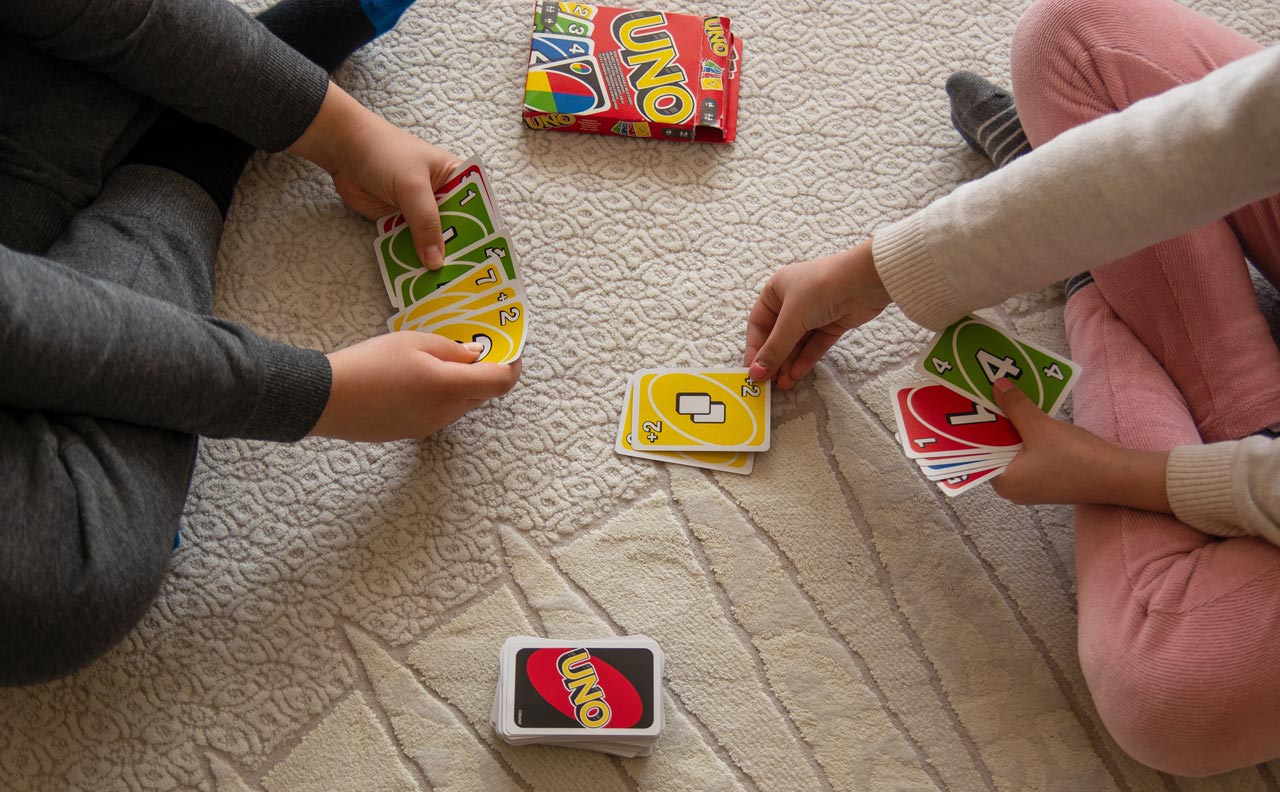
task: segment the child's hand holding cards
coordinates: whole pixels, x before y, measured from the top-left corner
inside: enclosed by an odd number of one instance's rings
[[[1017,337],[981,319],[969,315],[937,334],[918,361],[918,370],[940,384],[918,383],[895,390],[893,400],[899,441],[905,454],[916,461],[924,474],[949,496],[958,495],[1002,473],[1022,446],[1020,435],[994,403],[993,382],[1006,377],[1044,411],[1052,416],[1065,400],[1081,370],[1070,360]]]
[[[656,642],[642,635],[624,638],[573,640],[515,637],[505,640],[500,654],[499,678],[490,720],[497,736],[514,745],[535,743],[587,749],[629,757],[651,755],[663,724],[662,695],[663,654]]]
[[[527,302],[504,224],[493,202],[482,165],[474,158],[463,164],[437,194],[444,241],[444,267],[429,271],[416,254],[409,229],[400,213],[390,214],[376,222],[380,234],[373,244],[388,296],[397,313],[387,322],[390,331],[409,330],[435,333],[461,343],[478,342],[482,350],[476,362],[510,363],[521,356],[527,329]]]

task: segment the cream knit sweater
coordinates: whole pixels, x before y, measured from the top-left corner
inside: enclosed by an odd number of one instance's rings
[[[913,215],[874,234],[873,253],[877,269],[891,296],[911,319],[938,330],[971,311],[1104,264],[1217,219],[1246,204],[1280,192],[1280,47],[1273,47],[1215,71],[1196,83],[1181,86],[1069,131],[1004,168],[960,188]],[[1173,449],[1166,470],[1166,490],[1176,517],[1199,530],[1220,535],[1256,534],[1280,545],[1280,441],[1258,438]]]

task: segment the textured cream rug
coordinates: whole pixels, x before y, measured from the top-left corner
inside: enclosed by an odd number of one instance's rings
[[[766,278],[779,264],[836,251],[984,171],[949,127],[942,85],[950,70],[968,68],[1007,82],[1009,40],[1025,0],[666,2],[668,10],[727,12],[745,43],[739,141],[729,148],[524,131],[519,118],[532,0],[493,3],[422,0],[396,30],[355,57],[338,79],[384,115],[462,156],[483,156],[524,265],[535,324],[518,388],[427,442],[393,444],[204,442],[170,577],[155,607],[123,645],[74,679],[34,689],[0,691],[0,788],[7,790],[199,789],[208,792],[380,790],[1117,790],[1277,790],[1280,763],[1198,783],[1160,776],[1125,757],[1099,724],[1077,666],[1070,510],[1014,507],[983,490],[945,500],[894,447],[886,395],[928,336],[894,310],[844,340],[803,388],[776,400],[773,446],[747,478],[617,458],[611,448],[627,375],[654,365],[734,365],[740,360],[746,311]],[[319,171],[288,156],[255,159],[233,208],[220,261],[219,312],[277,338],[330,350],[381,332],[389,311],[371,251],[372,224],[347,213]],[[522,633],[585,637],[645,632],[667,652],[667,726],[653,758],[623,761],[587,752],[496,744],[487,723],[501,640]],[[1064,351],[1059,291],[1014,298],[991,313],[1034,340]],[[1203,0],[1194,6],[1265,42],[1280,31],[1275,0]]]

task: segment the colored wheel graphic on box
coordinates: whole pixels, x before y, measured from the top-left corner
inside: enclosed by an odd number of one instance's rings
[[[541,113],[557,113],[571,115],[589,114],[606,110],[611,106],[599,75],[599,67],[594,58],[590,56],[574,60],[548,64],[541,68],[531,67],[526,78],[525,106],[529,109]]]

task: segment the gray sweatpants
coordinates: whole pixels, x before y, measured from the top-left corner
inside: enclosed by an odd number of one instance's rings
[[[77,670],[115,644],[136,624],[155,597],[166,571],[196,454],[196,436],[94,417],[0,408],[0,685],[26,684],[52,679]],[[28,73],[0,75],[0,96],[14,96],[6,87],[35,84],[45,86],[44,110],[53,116],[90,96],[110,113],[90,114],[91,123],[63,125],[55,142],[31,129],[32,164],[50,167],[30,179],[45,196],[53,184],[61,200],[42,200],[33,216],[31,195],[19,187],[0,190],[5,245],[45,251],[42,258],[98,280],[111,282],[203,315],[210,311],[214,260],[223,222],[212,200],[199,186],[172,171],[148,166],[113,167],[154,113],[137,97],[91,75],[79,84],[62,69],[51,82]],[[76,371],[58,371],[59,376],[76,378]],[[101,191],[85,205],[85,193]]]

